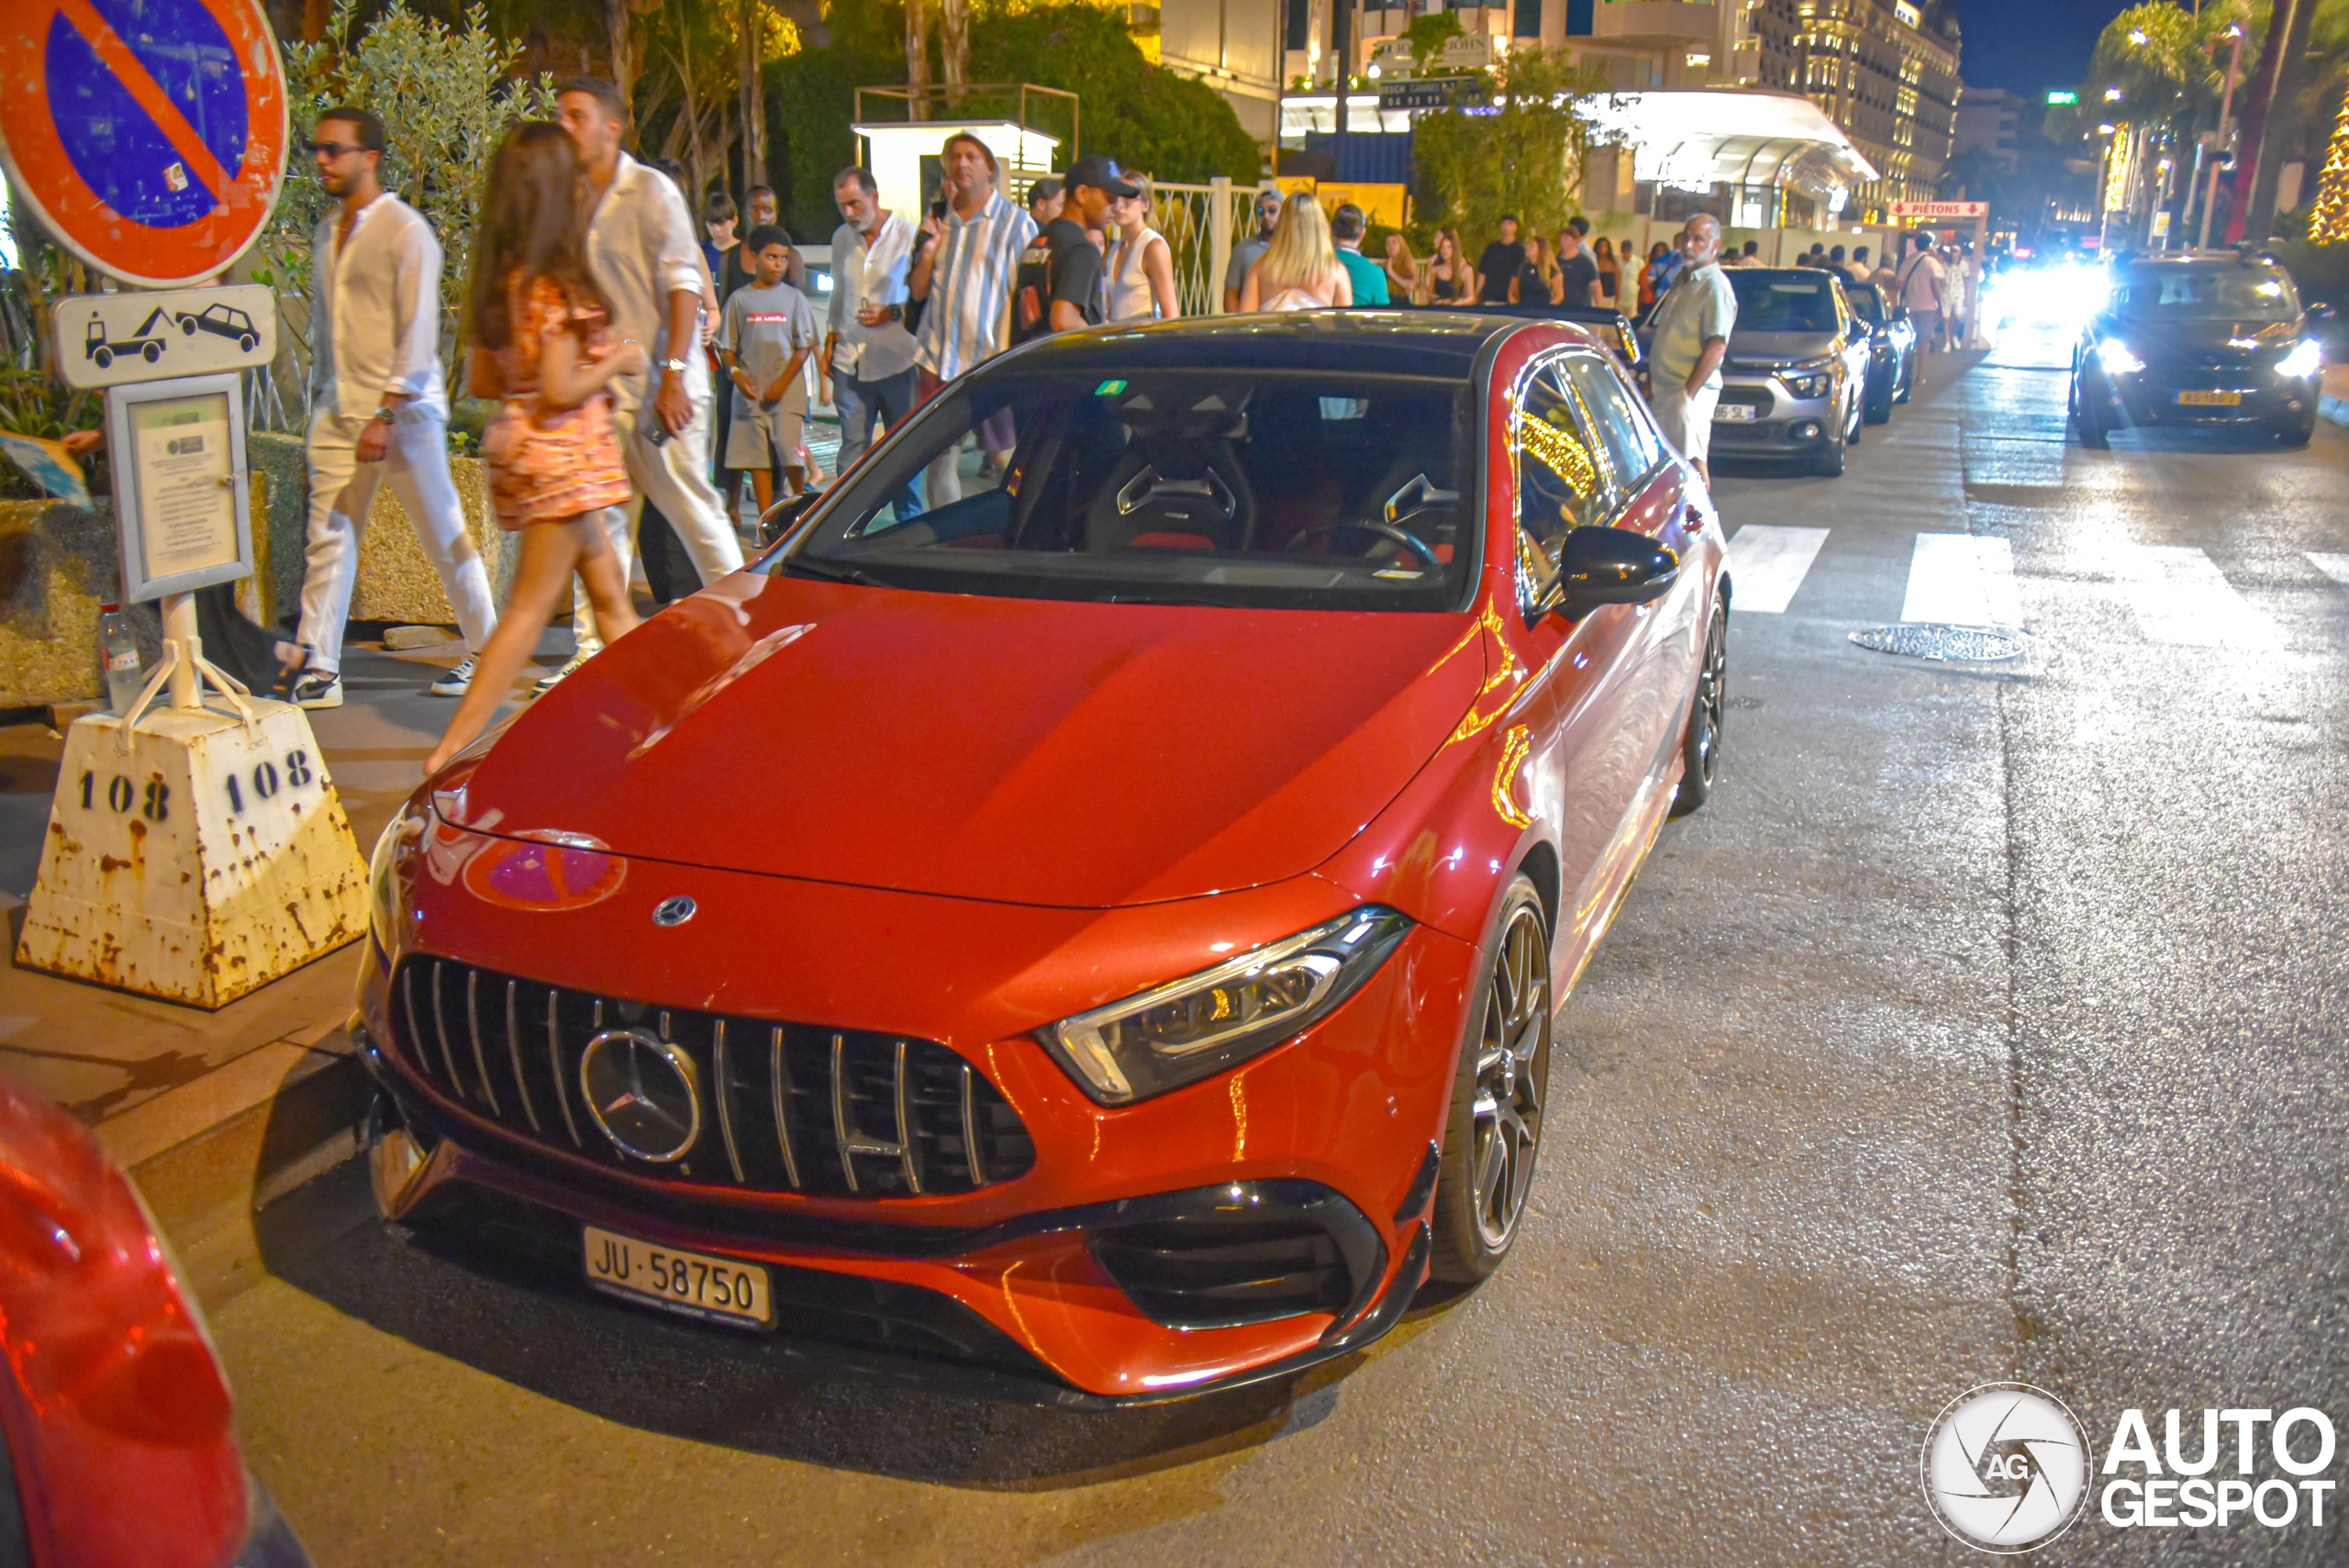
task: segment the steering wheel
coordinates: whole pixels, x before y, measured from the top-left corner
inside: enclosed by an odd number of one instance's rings
[[[1406,529],[1393,524],[1373,520],[1329,522],[1302,530],[1292,538],[1285,547],[1286,552],[1299,551],[1306,542],[1319,536],[1343,530],[1367,531],[1399,546],[1418,557],[1429,570],[1441,570],[1442,563],[1432,549]]]

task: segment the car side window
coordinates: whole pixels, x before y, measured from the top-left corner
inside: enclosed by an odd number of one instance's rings
[[[1533,540],[1545,546],[1568,530],[1602,522],[1609,499],[1610,476],[1604,459],[1573,399],[1560,384],[1554,361],[1535,371],[1526,381],[1514,417],[1513,450],[1516,458],[1520,526]]]
[[[1561,542],[1568,531],[1602,521],[1612,502],[1610,478],[1602,450],[1593,439],[1585,417],[1559,378],[1554,359],[1526,378],[1513,417],[1512,454],[1515,461],[1520,521],[1517,536],[1520,597],[1529,620],[1536,617],[1554,578]]]
[[[1573,353],[1563,363],[1568,380],[1575,388],[1620,481],[1627,490],[1655,467],[1664,455],[1661,440],[1620,373],[1601,356]]]

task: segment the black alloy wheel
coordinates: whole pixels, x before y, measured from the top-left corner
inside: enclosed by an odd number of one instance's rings
[[[1433,1213],[1431,1272],[1435,1278],[1457,1284],[1476,1284],[1497,1271],[1515,1239],[1530,1196],[1542,1123],[1552,1043],[1551,936],[1547,914],[1531,880],[1520,873],[1511,882],[1502,902],[1494,941],[1473,997],[1471,1024],[1463,1046],[1443,1136]]]
[[[1684,773],[1669,814],[1676,818],[1699,809],[1709,798],[1717,778],[1727,694],[1728,603],[1717,595],[1706,638],[1693,700],[1682,743]]]

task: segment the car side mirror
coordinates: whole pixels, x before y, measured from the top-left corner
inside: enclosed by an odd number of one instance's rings
[[[1573,529],[1563,537],[1550,608],[1569,619],[1578,619],[1605,605],[1650,603],[1667,594],[1676,583],[1679,564],[1676,552],[1633,530],[1597,526]]]
[[[787,497],[774,504],[761,516],[758,526],[763,547],[771,547],[790,534],[824,493],[818,491],[810,491],[799,495]]]

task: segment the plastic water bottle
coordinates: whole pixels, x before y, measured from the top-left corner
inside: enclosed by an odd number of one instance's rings
[[[127,714],[144,684],[145,677],[130,619],[118,604],[104,604],[97,634],[106,676],[110,710],[118,717]]]

